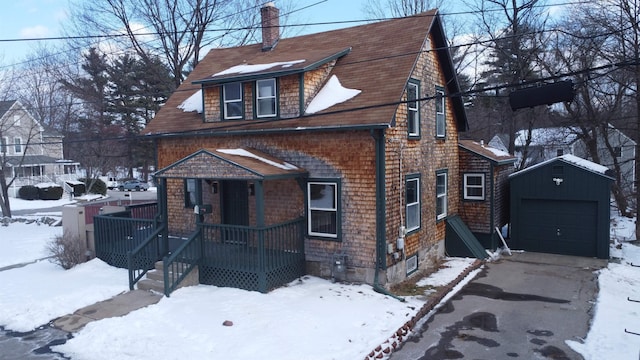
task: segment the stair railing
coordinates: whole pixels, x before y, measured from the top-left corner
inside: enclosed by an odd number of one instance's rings
[[[133,290],[136,283],[145,276],[148,271],[154,267],[155,262],[161,258],[167,250],[163,244],[163,234],[165,231],[165,225],[161,224],[148,238],[137,247],[127,253],[127,257],[129,278],[129,286],[130,290]]]
[[[202,234],[201,227],[198,228],[182,245],[171,254],[163,258],[164,284],[164,290],[165,296],[169,297],[171,292],[178,288],[181,281],[194,269],[200,264],[202,257]]]

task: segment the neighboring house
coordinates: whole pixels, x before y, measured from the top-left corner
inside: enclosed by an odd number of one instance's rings
[[[494,249],[502,245],[495,229],[500,229],[509,223],[509,199],[508,176],[516,170],[513,165],[517,161],[516,157],[506,152],[481,143],[469,140],[460,140],[460,175],[462,182],[460,213],[461,218],[482,244],[486,248]],[[448,254],[456,256],[466,254],[467,249],[456,249],[454,244],[447,243]],[[461,251],[461,254],[455,254]]]
[[[585,144],[578,135],[580,130],[566,127],[551,127],[547,128],[532,129],[530,144],[526,146],[528,134],[528,130],[521,130],[516,133],[515,146],[515,154],[518,158],[518,164],[525,159],[527,167],[567,154],[571,154],[589,160],[593,160]],[[625,193],[630,194],[634,190],[635,168],[635,152],[636,142],[621,131],[609,124],[606,136],[609,144],[616,155],[617,160],[620,165],[622,186]],[[606,146],[603,136],[598,136],[597,141],[597,146],[600,164],[605,166],[612,170],[615,170],[613,158],[610,151]],[[506,135],[495,135],[488,144],[506,152]]]
[[[599,160],[599,164],[605,166],[611,170],[615,170],[614,161],[611,151],[612,149],[620,168],[620,186],[625,194],[631,194],[635,189],[635,170],[636,142],[625,134],[620,130],[609,124],[606,136],[611,149],[610,151],[602,136],[597,138],[597,149]],[[575,146],[573,154],[582,158],[593,161],[593,159],[583,142],[580,142]]]
[[[12,196],[15,196],[20,186],[42,182],[55,182],[59,183],[65,180],[75,179],[79,164],[70,160],[65,160],[63,154],[63,136],[52,131],[45,130],[42,126],[18,100],[0,102],[0,152],[5,176],[9,179],[16,177],[12,189]]]
[[[459,88],[440,18],[435,10],[420,15],[292,38],[279,39],[278,9],[269,4],[262,8],[262,43],[209,51],[143,132],[156,140],[158,169],[156,178],[161,209],[169,236],[188,238],[190,242],[202,242],[199,275],[201,283],[265,290],[281,285],[305,273],[379,285],[399,282],[418,270],[435,265],[444,252],[445,220],[459,212],[460,191],[458,133],[467,129],[467,119],[459,93]]]

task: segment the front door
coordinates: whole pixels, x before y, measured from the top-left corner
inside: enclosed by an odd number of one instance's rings
[[[231,180],[226,180],[221,183],[222,219],[222,224],[231,225],[238,225],[249,226],[249,201],[248,194],[249,190],[247,181]],[[247,240],[247,235],[246,231],[238,229],[227,229],[224,233],[224,238],[225,242],[239,242],[243,243]]]

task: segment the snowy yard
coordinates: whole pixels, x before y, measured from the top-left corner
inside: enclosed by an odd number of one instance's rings
[[[75,359],[156,359],[207,358],[238,359],[256,358],[273,359],[362,359],[374,348],[385,341],[420,309],[424,302],[423,297],[407,297],[404,303],[373,291],[370,286],[340,284],[309,276],[266,294],[235,289],[201,286],[180,289],[158,303],[125,316],[90,323],[65,344],[53,348]],[[27,331],[84,306],[126,291],[128,286],[126,270],[111,268],[98,259],[65,271],[46,260],[0,272],[4,295],[0,299],[0,325],[12,330]],[[640,304],[626,299],[640,300],[640,268],[631,265],[640,265],[640,247],[626,241],[633,238],[633,220],[616,218],[612,223],[612,232],[621,243],[621,249],[611,248],[612,260],[607,268],[600,271],[599,280],[600,291],[592,326],[584,344],[570,340],[569,345],[588,359],[624,359],[637,358],[640,348],[640,337],[626,332],[640,332]],[[0,267],[35,260],[47,255],[44,249],[47,242],[62,231],[60,227],[15,222],[0,228]],[[449,282],[472,263],[472,259],[448,259],[448,267],[417,284],[438,286]],[[233,326],[224,326],[225,321],[231,321]]]

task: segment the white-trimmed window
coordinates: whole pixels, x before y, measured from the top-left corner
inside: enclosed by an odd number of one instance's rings
[[[22,154],[23,151],[22,140],[20,137],[14,137],[14,153],[17,154]]]
[[[224,119],[243,119],[243,103],[242,88],[242,84],[238,82],[234,83],[224,84],[222,88],[223,92],[223,107]]]
[[[413,273],[418,270],[418,258],[417,254],[414,255],[406,258],[406,275],[409,275]]]
[[[617,158],[621,158],[623,154],[622,148],[621,146],[618,146],[614,147],[614,156]]]
[[[2,137],[0,140],[0,152],[3,153],[7,153],[7,145],[9,141],[8,142],[8,137]]]
[[[21,125],[21,116],[19,115],[14,115],[13,117],[14,121],[14,125],[18,125],[17,126]]]
[[[420,228],[421,220],[420,188],[420,178],[419,174],[407,176],[405,183],[406,218],[406,227],[407,233]]]
[[[447,171],[441,171],[436,173],[436,220],[441,220],[447,216]]]
[[[480,173],[468,173],[464,175],[464,200],[485,200],[485,175]]]
[[[339,235],[339,183],[336,181],[309,181],[307,186],[308,196],[308,233],[310,236],[323,237],[337,239]]]
[[[199,202],[200,187],[200,183],[199,179],[189,178],[184,180],[184,203],[186,208],[194,208]]]
[[[410,80],[407,85],[407,117],[408,137],[420,137],[420,121],[419,102],[416,100],[420,97],[419,90],[419,82],[414,80]]]
[[[275,117],[277,114],[277,108],[276,104],[277,100],[276,91],[276,79],[264,79],[256,81],[256,115],[258,118],[267,117]]]
[[[446,127],[445,112],[446,108],[445,95],[444,88],[438,86],[435,90],[436,125],[436,138],[445,138],[446,134]]]

